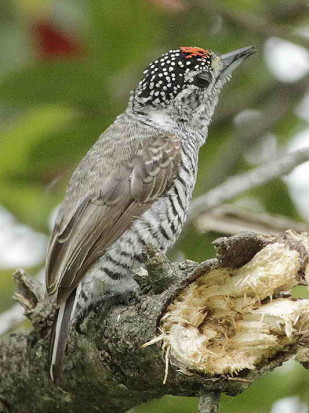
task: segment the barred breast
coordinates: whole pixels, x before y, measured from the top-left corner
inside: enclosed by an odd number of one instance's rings
[[[177,175],[172,186],[165,195],[155,201],[151,207],[139,218],[133,222],[132,227],[123,234],[106,252],[84,278],[79,303],[81,307],[87,306],[87,302],[96,303],[107,291],[121,293],[134,289],[134,282],[132,278],[132,268],[141,265],[141,252],[147,243],[164,252],[174,244],[180,234],[185,220],[189,202],[191,198],[196,178],[198,150],[192,141],[188,139],[182,143],[182,161]]]

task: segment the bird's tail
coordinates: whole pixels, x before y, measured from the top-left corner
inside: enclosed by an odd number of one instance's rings
[[[56,312],[55,316],[55,320],[52,329],[50,338],[49,351],[49,373],[52,380],[55,384],[60,385],[63,367],[66,345],[69,334],[71,323],[72,318],[75,308],[76,303],[78,296],[77,289],[74,289],[66,301],[60,305]]]

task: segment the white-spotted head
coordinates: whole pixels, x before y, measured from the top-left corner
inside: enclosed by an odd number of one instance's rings
[[[178,121],[185,121],[191,118],[194,113],[201,111],[208,110],[210,117],[218,99],[219,92],[231,73],[241,62],[255,51],[255,47],[249,47],[242,49],[223,55],[218,55],[213,52],[197,47],[180,47],[179,49],[171,50],[164,54],[159,58],[151,63],[144,71],[144,76],[137,88],[133,93],[133,110],[141,113],[158,111],[162,112],[162,110],[170,116]]]

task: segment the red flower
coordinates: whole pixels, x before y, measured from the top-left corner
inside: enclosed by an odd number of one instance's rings
[[[58,57],[63,58],[73,58],[77,56],[81,56],[83,54],[81,44],[75,37],[68,33],[65,33],[58,28],[52,23],[48,21],[38,21],[32,28],[32,33],[34,37],[35,45],[37,49],[39,57],[44,59],[45,58]]]

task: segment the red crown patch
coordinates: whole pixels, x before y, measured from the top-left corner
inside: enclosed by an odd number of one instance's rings
[[[185,58],[199,57],[203,57],[206,58],[210,56],[210,53],[206,50],[202,48],[196,47],[180,47],[180,50],[184,53],[188,54]]]

